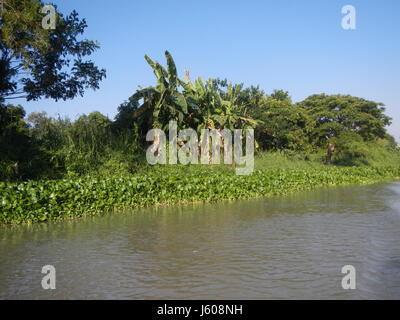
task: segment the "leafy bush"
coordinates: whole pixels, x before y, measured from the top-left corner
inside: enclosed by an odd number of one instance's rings
[[[368,147],[362,138],[362,137],[355,133],[351,132],[344,131],[337,137],[332,138],[329,140],[335,147],[335,151],[333,159],[333,163],[340,165],[348,165],[367,164],[366,159],[369,153]]]

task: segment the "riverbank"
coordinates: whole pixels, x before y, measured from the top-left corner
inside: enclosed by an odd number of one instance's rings
[[[205,168],[201,166],[183,167],[178,166],[172,170],[155,170],[135,175],[107,176],[89,176],[73,179],[32,181],[20,183],[10,183],[0,182],[0,225],[11,224],[34,223],[96,215],[107,212],[113,212],[129,208],[137,208],[158,205],[166,205],[197,202],[211,202],[220,200],[245,199],[267,196],[288,194],[300,190],[307,190],[325,186],[357,184],[367,184],[400,178],[400,167],[330,167],[299,169],[270,169],[256,170],[251,176],[236,176],[233,170],[225,170]]]

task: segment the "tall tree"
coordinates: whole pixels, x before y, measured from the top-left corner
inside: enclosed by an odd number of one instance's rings
[[[43,2],[39,0],[6,0],[4,4],[0,24],[0,102],[10,99],[23,98],[30,100],[37,100],[41,97],[67,100],[83,94],[86,88],[98,89],[100,81],[106,76],[105,69],[100,69],[90,60],[85,59],[99,48],[99,43],[89,40],[78,40],[79,36],[83,34],[87,26],[85,19],[80,19],[76,10],[64,17],[61,13],[56,10],[56,20],[55,29],[44,29],[41,22],[45,16],[42,12]]]
[[[391,118],[384,114],[385,109],[383,104],[348,95],[331,95],[319,94],[313,95],[297,104],[302,108],[313,118],[316,124],[312,134],[312,138],[315,143],[319,145],[326,145],[326,139],[339,136],[343,132],[352,132],[362,137],[366,142],[378,138],[384,138],[386,135],[386,128],[391,122]]]
[[[180,125],[189,111],[186,99],[182,93],[177,89],[180,85],[174,60],[167,50],[165,54],[167,62],[167,70],[160,63],[152,61],[146,54],[145,59],[152,69],[157,79],[157,84],[155,87],[151,86],[146,88],[140,88],[134,95],[129,98],[129,102],[120,106],[117,120],[121,118],[121,115],[126,114],[128,110],[133,110],[133,115],[132,119],[140,126],[142,133],[151,128],[157,128],[166,129],[170,120],[177,120]]]

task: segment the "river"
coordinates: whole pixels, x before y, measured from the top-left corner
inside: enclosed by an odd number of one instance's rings
[[[369,185],[325,188],[279,197],[273,197],[254,200],[153,208],[61,222],[0,228],[0,299],[400,299],[400,182]],[[56,290],[43,290],[41,283],[44,276],[41,272],[44,265],[53,265],[56,270]],[[342,268],[346,265],[353,265],[356,271],[356,290],[342,289]]]

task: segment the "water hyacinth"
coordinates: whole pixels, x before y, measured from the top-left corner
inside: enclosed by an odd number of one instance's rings
[[[172,172],[160,173],[156,171],[145,174],[108,177],[96,176],[88,176],[77,179],[50,180],[44,181],[31,181],[20,183],[12,183],[0,182],[0,224],[16,224],[40,222],[88,216],[130,208],[193,202],[210,202],[219,200],[244,199],[265,196],[286,194],[300,190],[306,190],[324,186],[373,183],[387,179],[400,178],[400,167],[349,167],[343,168],[327,167],[319,169],[272,169],[256,170],[251,176],[236,176],[233,171],[211,170],[187,170],[178,175]]]

